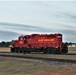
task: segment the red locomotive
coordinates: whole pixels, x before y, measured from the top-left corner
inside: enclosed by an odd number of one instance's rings
[[[62,43],[62,34],[58,34],[60,33],[56,34],[37,34],[27,35],[23,36],[23,35],[18,37],[18,40],[14,40],[13,48],[12,46],[11,48],[11,52],[14,52],[19,53],[17,52],[21,53],[24,53],[29,52],[27,53],[32,52],[42,52],[46,54],[46,53],[53,54],[63,53],[67,53],[68,51],[67,46]]]

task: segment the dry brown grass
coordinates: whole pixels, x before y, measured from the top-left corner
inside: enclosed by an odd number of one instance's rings
[[[26,60],[27,61],[22,60],[12,59],[0,57],[0,75],[75,75],[76,73],[76,65],[72,64],[71,65],[67,65],[61,64],[63,65],[59,64],[58,65],[56,64],[52,64],[52,65],[45,63],[36,62],[31,60],[32,61]]]
[[[10,52],[10,48],[4,47],[0,47],[0,52]]]
[[[76,75],[76,65],[75,64],[67,65],[69,64],[66,65],[62,64],[58,65],[56,64],[52,64],[52,65],[44,63],[34,62],[33,60],[29,61],[28,60],[26,61],[22,60],[12,59],[11,58],[9,59],[1,57],[0,58],[0,75]],[[70,59],[68,58],[76,60],[76,55],[69,55],[71,56],[67,55],[52,55],[48,54],[50,55],[40,54],[25,54],[25,55],[26,57],[27,56],[35,56],[39,57],[40,56],[54,58],[65,58]],[[0,48],[0,52],[10,52],[10,48]],[[69,52],[71,52],[75,53],[76,48],[71,48],[73,47],[69,48]],[[23,53],[19,55],[24,55]]]
[[[76,47],[68,47],[68,53],[72,53],[76,54]]]
[[[68,51],[76,51],[76,47],[68,47]]]

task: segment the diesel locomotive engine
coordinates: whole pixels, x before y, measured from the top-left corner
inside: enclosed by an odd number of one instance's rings
[[[19,36],[17,40],[14,40],[13,46],[11,48],[11,52],[21,53],[25,53],[28,52],[26,53],[35,52],[42,52],[46,54],[56,54],[67,53],[68,51],[68,49],[66,45],[64,43],[63,45],[62,38],[62,34],[58,33],[59,34],[38,34],[24,35]]]

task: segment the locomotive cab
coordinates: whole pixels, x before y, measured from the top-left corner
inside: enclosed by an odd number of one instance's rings
[[[25,51],[24,49],[28,47],[27,40],[25,37],[26,36],[21,35],[23,36],[19,36],[18,39],[19,40],[14,40],[14,44],[12,48],[11,47],[11,52],[14,52],[19,53],[17,52],[21,53]]]
[[[20,42],[28,43],[27,42],[27,40],[25,36],[21,36],[18,38]]]
[[[19,39],[21,41],[25,40],[24,39],[24,36],[19,36],[18,40]]]

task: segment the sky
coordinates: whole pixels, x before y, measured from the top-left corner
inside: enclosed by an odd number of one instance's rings
[[[9,0],[11,1],[7,0],[9,1],[6,0],[2,1],[0,0],[0,41],[9,41],[17,39],[18,37],[19,36],[23,34],[23,35],[32,34],[48,34],[61,33],[63,36],[63,42],[76,42],[76,1],[70,1],[72,0],[68,1],[70,0],[64,1],[65,0],[60,1],[54,0],[55,1],[49,0],[48,1],[46,0],[37,1],[33,0],[26,1],[28,0],[22,1],[15,1]]]

